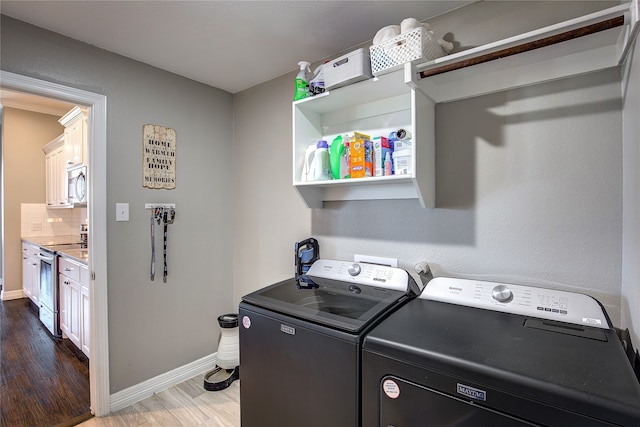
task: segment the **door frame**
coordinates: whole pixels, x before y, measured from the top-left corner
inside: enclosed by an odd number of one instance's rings
[[[96,416],[102,416],[110,413],[109,375],[107,266],[106,170],[107,98],[103,95],[0,70],[0,85],[5,88],[56,99],[84,106],[88,108],[88,186],[88,219],[90,226],[90,232],[88,244],[89,254],[88,260],[90,273],[90,335],[91,349],[89,366],[91,411]]]

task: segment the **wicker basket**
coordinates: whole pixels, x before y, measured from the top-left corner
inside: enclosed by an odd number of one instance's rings
[[[407,32],[378,44],[370,46],[370,53],[372,74],[376,76],[390,72],[401,68],[404,63],[417,60],[426,61],[432,60],[446,55],[445,51],[433,37],[431,33],[422,27],[419,27],[411,31]]]

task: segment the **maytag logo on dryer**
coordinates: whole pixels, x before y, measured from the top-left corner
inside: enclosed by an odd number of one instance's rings
[[[281,332],[283,332],[290,335],[295,335],[295,328],[292,327],[287,325],[281,324],[280,328]]]
[[[457,392],[462,395],[472,398],[476,400],[486,401],[486,391],[474,388],[463,384],[457,383]]]

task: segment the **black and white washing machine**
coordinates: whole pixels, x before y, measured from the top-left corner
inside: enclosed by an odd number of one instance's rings
[[[364,335],[388,314],[416,296],[420,292],[414,280],[402,269],[366,264],[321,259],[315,261],[301,281],[290,279],[264,288],[243,297],[239,307],[240,329],[240,376],[241,422],[243,427],[314,427],[360,427],[361,348]]]
[[[429,282],[420,295],[389,316],[368,334],[363,345],[362,425],[370,427],[463,426],[577,426],[640,426],[640,386],[619,339],[604,309],[595,299],[582,294],[530,287],[460,279],[436,278]]]

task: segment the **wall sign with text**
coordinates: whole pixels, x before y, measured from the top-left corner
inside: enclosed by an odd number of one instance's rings
[[[155,189],[174,189],[176,186],[176,130],[160,126],[147,124],[143,126],[143,187]]]

